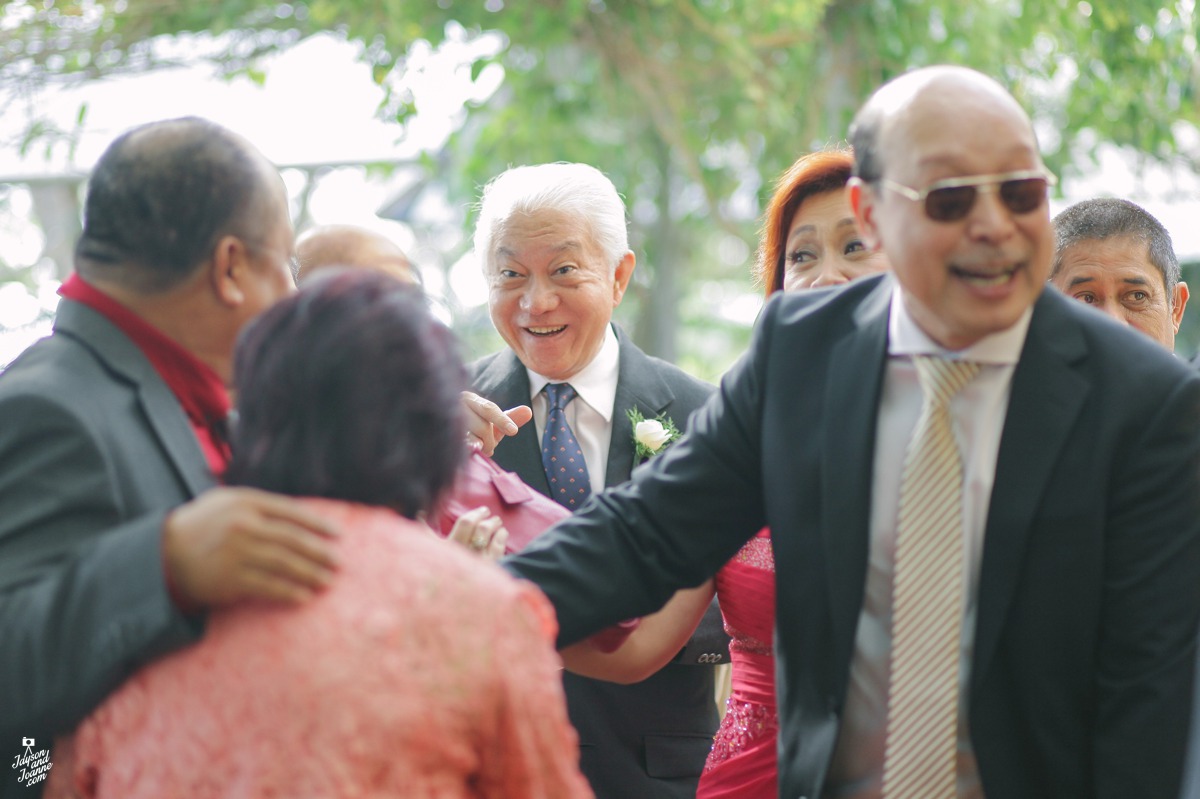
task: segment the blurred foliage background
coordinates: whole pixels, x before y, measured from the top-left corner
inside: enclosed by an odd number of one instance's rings
[[[377,113],[405,125],[422,112],[412,79],[423,55],[451,41],[478,44],[462,65],[481,92],[464,107],[446,144],[419,159],[423,185],[437,184],[461,234],[450,238],[440,261],[448,268],[466,252],[479,186],[511,164],[564,160],[590,162],[606,172],[626,198],[638,265],[635,286],[617,315],[644,348],[709,379],[717,377],[748,341],[746,300],[759,216],[776,176],[798,156],[814,148],[842,143],[853,112],[876,85],[912,67],[942,62],[969,65],[1000,79],[1032,113],[1048,166],[1067,179],[1094,171],[1096,148],[1113,144],[1175,171],[1196,174],[1200,159],[1196,1],[1092,3],[1081,0],[551,0],[299,0],[287,3],[250,0],[42,0],[4,3],[0,19],[0,89],[26,108],[43,88],[184,63],[211,62],[225,75],[263,79],[263,59],[319,33],[352,41],[384,94]],[[446,306],[473,355],[498,345],[484,308],[453,302]],[[33,115],[19,147],[71,147],[73,131],[40,121]],[[31,282],[27,264],[0,263],[0,281]],[[1180,350],[1195,350],[1195,339],[1183,339]]]

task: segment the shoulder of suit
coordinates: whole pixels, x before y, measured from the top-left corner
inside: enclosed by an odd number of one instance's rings
[[[716,386],[690,374],[674,364],[653,356],[645,356],[653,365],[655,369],[677,394],[682,393],[693,394],[705,398],[716,390]]]
[[[633,358],[639,361],[636,371],[642,374],[651,373],[669,388],[677,408],[685,409],[689,413],[703,404],[716,391],[716,386],[691,375],[679,367],[662,359],[648,355],[626,338],[623,342],[621,358]]]
[[[94,351],[73,336],[57,332],[34,343],[14,359],[0,375],[0,398],[22,394],[44,394],[50,397],[78,398],[80,384],[89,385],[88,395],[103,388],[111,380],[106,375],[107,370]]]
[[[43,445],[47,436],[78,442],[88,440],[100,443],[112,431],[110,409],[127,407],[136,395],[137,386],[115,376],[110,369],[97,358],[94,352],[73,338],[55,334],[32,345],[0,375],[0,420],[0,439],[8,457],[13,451],[39,440]]]
[[[477,359],[466,365],[473,388],[480,389],[494,387],[510,377],[511,365],[505,357],[510,351],[505,348]]]

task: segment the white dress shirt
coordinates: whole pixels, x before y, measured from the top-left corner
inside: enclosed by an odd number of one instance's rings
[[[898,286],[893,292],[889,315],[888,356],[877,420],[872,486],[869,556],[864,602],[858,623],[848,691],[839,736],[825,790],[828,799],[878,799],[881,795],[886,734],[892,607],[892,582],[901,477],[906,450],[920,415],[923,397],[912,356],[928,354],[982,363],[982,371],[951,400],[950,409],[954,433],[963,462],[964,581],[962,638],[960,656],[958,796],[978,799],[983,797],[967,725],[967,694],[974,641],[979,571],[986,523],[1001,436],[1009,400],[1012,375],[1024,343],[1032,312],[1030,308],[1010,329],[988,336],[962,351],[947,351],[922,332],[907,310]]]
[[[583,453],[592,492],[596,494],[605,488],[606,469],[610,447],[613,417],[619,372],[619,344],[610,323],[600,350],[590,363],[566,381],[576,390],[578,396],[565,407],[566,420],[573,431]],[[534,422],[540,448],[548,410],[548,401],[542,390],[551,380],[528,369]]]

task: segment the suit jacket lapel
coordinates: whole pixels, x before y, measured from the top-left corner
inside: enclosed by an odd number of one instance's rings
[[[55,323],[55,328],[74,336],[99,357],[110,370],[134,386],[145,417],[176,470],[179,478],[193,496],[216,484],[195,434],[177,399],[136,345],[99,313],[83,305],[64,299],[60,303]]]
[[[139,383],[138,388],[139,399],[152,426],[190,492],[195,495],[217,484],[208,467],[206,458],[201,449],[195,433],[175,396],[161,380],[155,379]]]
[[[1055,464],[1091,386],[1071,366],[1087,354],[1086,343],[1078,330],[1067,322],[1058,303],[1069,302],[1046,289],[1036,304],[1026,340],[1013,376],[1009,403],[1002,434],[988,513],[978,591],[978,610],[971,684],[977,685],[996,649],[1002,624],[1016,588],[1033,517],[1049,482]]]
[[[822,532],[826,556],[835,663],[848,663],[853,653],[854,635],[863,600],[869,549],[869,530],[876,423],[886,361],[888,316],[893,282],[884,279],[871,297],[856,310],[854,331],[833,343],[825,392],[821,447]]]
[[[620,348],[617,390],[614,403],[609,453],[606,469],[605,486],[613,486],[628,481],[634,465],[635,450],[632,431],[628,418],[628,411],[636,407],[646,419],[653,418],[664,412],[674,399],[674,393],[655,368],[651,359],[630,342],[622,330],[614,325]],[[682,429],[687,419],[674,419],[675,424]]]
[[[475,390],[504,409],[531,403],[529,379],[525,367],[510,349],[504,348],[478,374],[474,383]],[[541,446],[532,420],[520,428],[517,434],[509,440],[505,440],[497,447],[493,460],[504,469],[515,473],[527,484],[549,497],[549,486],[541,460]]]

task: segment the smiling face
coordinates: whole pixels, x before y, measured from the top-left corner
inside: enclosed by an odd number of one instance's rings
[[[614,272],[594,240],[590,227],[576,216],[547,208],[529,213],[516,212],[499,226],[493,238],[484,269],[489,288],[489,307],[493,324],[526,368],[555,381],[567,381],[594,360],[601,347],[612,313],[622,298],[634,268],[634,255],[627,251]]]
[[[787,236],[783,289],[789,291],[837,285],[865,275],[887,270],[887,259],[879,252],[866,249],[858,230],[845,190],[837,189],[809,196],[799,205],[791,222]]]
[[[1061,265],[1052,282],[1068,296],[1092,306],[1124,325],[1137,329],[1173,350],[1175,335],[1178,331],[1188,296],[1186,283],[1177,283],[1172,298],[1168,296],[1162,272],[1151,263],[1147,242],[1131,236],[1117,236],[1103,239],[1082,240],[1066,249],[1061,256]]]
[[[1025,214],[1009,211],[996,192],[979,192],[967,216],[951,222],[934,221],[925,214],[923,205],[879,184],[856,184],[852,197],[866,241],[883,249],[901,285],[906,308],[925,333],[947,349],[958,350],[1012,326],[1042,291],[1051,266],[1053,235],[1046,202]],[[1042,164],[1028,117],[1000,87],[978,75],[961,70],[939,76],[918,86],[907,100],[895,106],[881,125],[878,145],[884,178],[920,190],[939,180],[1038,169]]]

